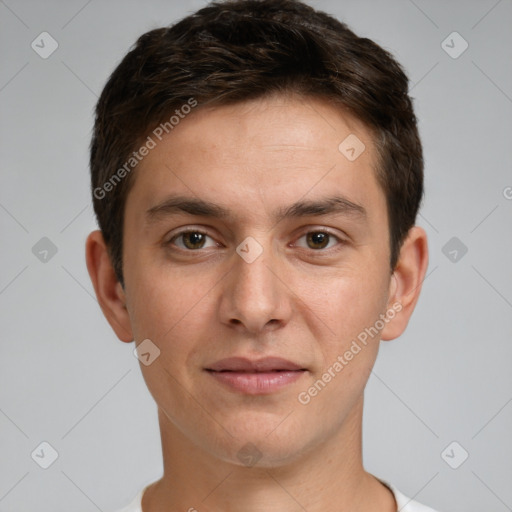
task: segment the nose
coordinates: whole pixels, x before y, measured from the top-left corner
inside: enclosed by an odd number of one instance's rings
[[[281,328],[288,323],[292,311],[291,296],[292,292],[286,285],[285,267],[280,260],[280,256],[273,251],[269,244],[263,245],[259,244],[262,250],[261,254],[253,261],[249,258],[245,258],[236,253],[232,269],[223,281],[222,295],[220,300],[219,313],[223,323],[246,333],[260,334],[264,331],[271,331]]]

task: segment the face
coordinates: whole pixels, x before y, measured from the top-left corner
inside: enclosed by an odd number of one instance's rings
[[[124,267],[126,304],[132,336],[139,343],[149,338],[161,353],[150,365],[140,365],[150,392],[169,421],[197,445],[218,458],[240,464],[237,453],[248,442],[256,446],[267,466],[291,460],[338,432],[362,394],[377,354],[383,315],[388,313],[393,282],[389,268],[389,235],[385,196],[375,177],[376,153],[369,133],[359,121],[319,100],[275,97],[229,106],[195,110],[157,144],[137,167],[134,185],[127,197],[124,230]],[[356,159],[341,143],[352,133],[366,148]]]

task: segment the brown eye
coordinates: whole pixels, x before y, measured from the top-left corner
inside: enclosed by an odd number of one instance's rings
[[[204,244],[205,239],[205,235],[201,233],[197,232],[190,232],[182,234],[184,245],[189,249],[197,249],[201,248]]]
[[[345,246],[345,240],[328,231],[320,230],[310,231],[301,236],[293,245],[305,249],[313,250],[318,252],[325,253],[341,249],[344,244]]]
[[[174,245],[179,248],[185,250],[192,251],[202,249],[208,247],[212,247],[216,246],[216,242],[212,240],[210,236],[205,233],[198,231],[191,230],[189,231],[184,231],[173,236],[167,245]],[[208,243],[208,238],[210,240]]]
[[[328,245],[329,241],[329,234],[322,232],[311,232],[306,235],[308,247],[312,249],[323,249]]]

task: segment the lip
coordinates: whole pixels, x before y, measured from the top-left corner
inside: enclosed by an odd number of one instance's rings
[[[246,358],[236,357],[232,357],[220,360],[205,369],[215,380],[233,390],[247,394],[254,395],[269,394],[277,391],[301,378],[307,370],[297,364],[285,359],[276,357],[269,357],[257,360],[251,360]]]
[[[240,357],[230,357],[218,361],[207,367],[206,370],[210,370],[218,372],[222,371],[243,372],[249,372],[254,373],[258,372],[289,371],[304,370],[306,369],[297,364],[285,359],[277,357],[268,357],[256,360]]]

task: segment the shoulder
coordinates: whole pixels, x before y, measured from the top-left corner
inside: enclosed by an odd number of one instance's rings
[[[142,496],[145,489],[141,489],[132,499],[129,504],[121,509],[120,509],[115,512],[142,512],[141,504],[142,500]]]
[[[405,495],[397,488],[393,485],[388,482],[379,479],[382,483],[388,487],[393,493],[398,507],[398,512],[439,512],[410,498]]]

